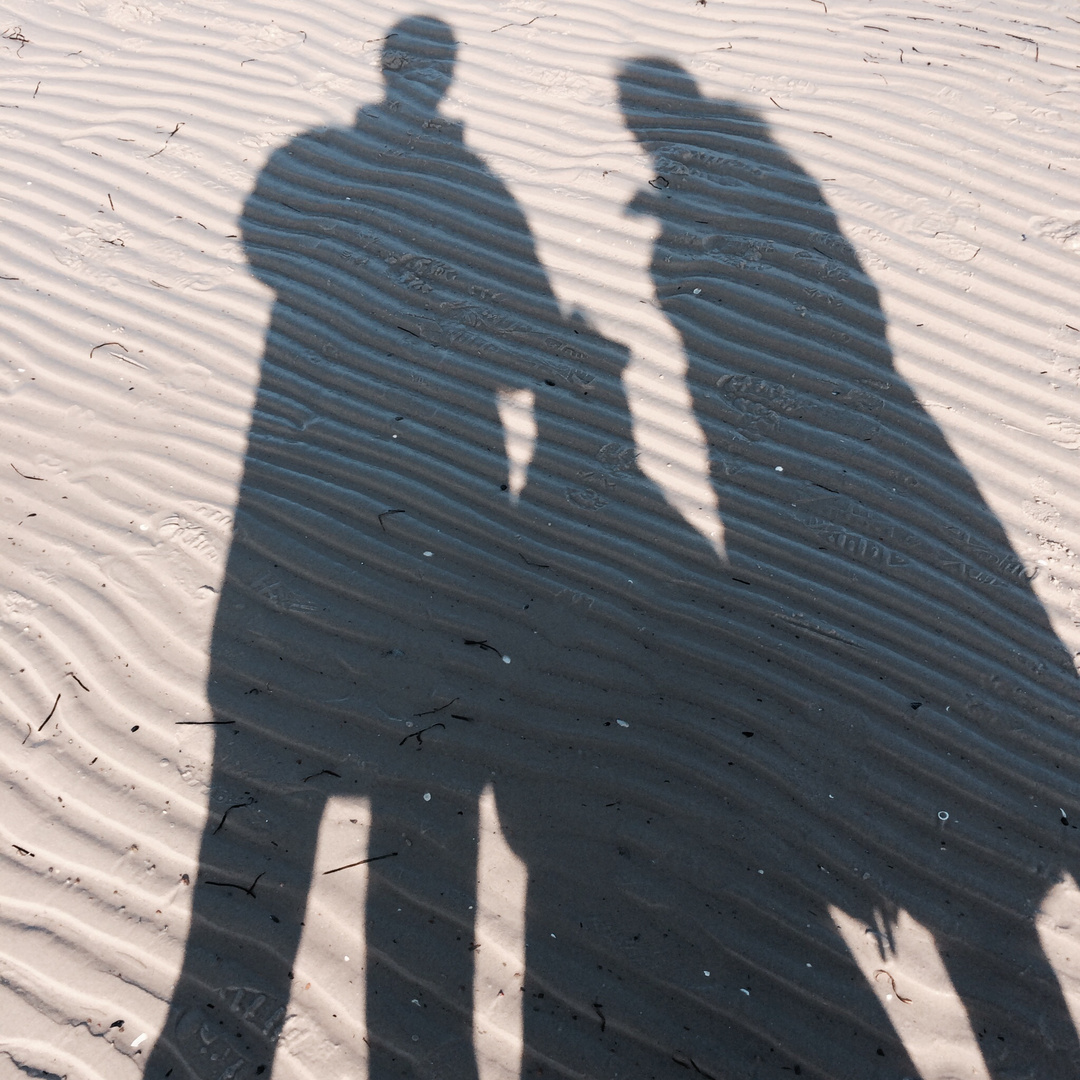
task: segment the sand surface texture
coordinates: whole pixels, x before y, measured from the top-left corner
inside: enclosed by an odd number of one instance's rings
[[[0,1079],[589,1078],[1048,1080],[1080,1076],[1080,696],[1074,660],[1080,645],[1080,266],[1080,19],[1068,2],[435,0],[428,4],[198,0],[12,0],[0,18],[0,349],[3,536],[0,593]]]

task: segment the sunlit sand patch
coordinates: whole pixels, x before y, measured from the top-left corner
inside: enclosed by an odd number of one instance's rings
[[[644,264],[635,272],[628,272],[622,281],[618,310],[595,309],[589,313],[601,332],[627,346],[630,357],[622,376],[641,471],[659,487],[669,505],[709,543],[723,563],[727,561],[724,532],[717,495],[712,484],[707,440],[697,417],[687,380],[688,363],[679,336],[655,304],[653,283],[647,279]],[[647,262],[657,232],[651,222],[639,233],[634,226],[642,223],[624,217],[628,247]]]
[[[527,872],[524,862],[511,850],[501,830],[493,790],[489,784],[482,793],[479,808],[479,849],[475,930],[475,968],[473,988],[473,1037],[479,1080],[516,1080],[520,1075],[523,1051],[522,990],[525,972],[525,911]]]
[[[839,932],[884,1009],[922,1080],[991,1080],[964,1007],[951,982],[930,931],[902,909],[892,934],[892,948],[881,946],[886,939],[884,925],[869,927],[831,905],[829,911]]]
[[[707,445],[703,431],[695,416],[686,379],[685,360],[670,361],[662,372],[653,364],[635,358],[627,367],[624,377],[640,468],[662,491],[667,501],[685,521],[705,538],[721,560],[726,562],[726,549],[716,494],[711,484]]]
[[[1080,1032],[1080,887],[1071,875],[1066,874],[1060,882],[1047,893],[1036,920],[1036,926],[1043,950],[1057,978],[1074,1025]]]
[[[643,473],[659,487],[669,505],[708,542],[722,562],[727,562],[724,529],[710,471],[708,443],[696,414],[687,379],[687,361],[680,338],[654,302],[654,286],[647,278],[645,265],[632,269],[622,266],[618,296],[604,304],[586,305],[589,320],[602,335],[625,346],[630,354],[622,378],[637,455],[637,463]],[[646,261],[655,237],[652,232],[633,235],[634,220],[623,219],[628,233],[623,258],[631,251]]]
[[[526,389],[503,389],[498,392],[497,401],[498,412],[503,428],[506,453],[509,468],[508,485],[511,501],[517,502],[526,483],[528,469],[534,454],[538,430],[534,410],[534,391]]]

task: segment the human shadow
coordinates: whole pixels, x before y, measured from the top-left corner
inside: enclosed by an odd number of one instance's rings
[[[275,295],[252,418],[230,554],[213,632],[208,690],[216,733],[209,813],[194,891],[191,933],[168,1019],[145,1076],[268,1076],[288,1006],[324,802],[333,794],[371,799],[370,856],[395,856],[371,864],[366,921],[368,1037],[372,1076],[429,1068],[437,1056],[448,1074],[472,1076],[470,1026],[476,811],[484,755],[467,722],[449,717],[475,707],[462,689],[481,672],[498,683],[503,665],[462,642],[487,636],[471,594],[486,574],[491,537],[504,538],[497,514],[507,479],[495,390],[534,380],[539,370],[530,336],[564,323],[534,255],[527,225],[506,189],[464,144],[461,128],[438,112],[453,72],[456,47],[450,28],[434,18],[398,22],[383,42],[385,98],[358,111],[355,126],[305,132],[271,155],[243,209],[243,240],[251,270]],[[423,719],[422,714],[456,697],[461,708]],[[214,883],[255,884],[248,892]]]
[[[461,127],[440,113],[457,51],[451,30],[438,19],[418,16],[394,25],[383,45],[384,100],[358,110],[355,126],[305,132],[271,155],[243,209],[242,236],[251,271],[274,292],[227,567],[213,631],[208,689],[215,734],[210,810],[200,850],[189,939],[168,1017],[144,1073],[149,1079],[269,1077],[293,988],[294,967],[313,876],[320,821],[329,796],[369,799],[365,1042],[370,1076],[475,1076],[471,1016],[479,795],[501,777],[528,800],[543,788],[547,742],[561,740],[566,704],[595,694],[602,655],[583,664],[569,643],[583,598],[544,557],[567,531],[583,539],[575,554],[587,578],[596,553],[589,523],[618,477],[702,566],[708,553],[637,470],[620,376],[627,354],[560,310],[537,258],[527,223],[504,185],[465,147]],[[540,447],[529,473],[530,510],[514,502],[499,410],[506,394],[527,395]],[[638,561],[648,557],[648,539],[630,534],[624,541]],[[574,671],[584,668],[590,690],[577,692]]]
[[[288,1007],[326,799],[351,795],[371,802],[364,980],[370,1076],[475,1077],[471,1026],[478,796],[493,784],[506,836],[527,864],[526,1072],[661,1076],[680,1066],[720,1078],[789,1069],[840,1077],[915,1074],[827,917],[830,903],[869,921],[904,906],[933,929],[985,1047],[1005,1034],[994,1076],[1025,1059],[1043,1077],[1075,1052],[1075,1039],[1029,919],[1043,892],[1069,864],[1069,834],[1044,808],[1070,804],[1075,698],[1071,669],[1003,534],[967,474],[892,365],[877,297],[816,188],[747,110],[701,98],[688,76],[661,60],[628,64],[620,82],[626,121],[658,164],[654,187],[633,208],[662,222],[653,268],[659,302],[684,340],[697,416],[709,439],[731,563],[726,568],[639,470],[622,383],[627,351],[560,311],[515,201],[440,110],[457,51],[449,27],[430,17],[396,24],[383,44],[384,100],[358,111],[355,126],[307,132],[272,154],[243,210],[243,240],[252,271],[275,292],[228,562],[213,634],[208,692],[215,719],[214,768],[184,966],[145,1076],[241,1079],[268,1075]],[[524,488],[515,502],[499,407],[508,392],[529,399],[537,437]]]
[[[696,599],[709,633],[691,632],[670,649],[679,591],[666,594],[665,638],[635,671],[656,668],[657,696],[616,706],[650,729],[635,752],[607,753],[589,820],[601,823],[613,799],[637,827],[602,825],[579,846],[593,855],[590,875],[542,874],[543,842],[521,845],[531,869],[530,920],[561,907],[588,913],[595,931],[575,941],[585,985],[594,985],[614,1044],[639,1025],[681,1062],[720,1076],[767,1075],[780,1066],[827,1076],[898,1076],[913,1069],[832,927],[830,904],[879,929],[884,969],[894,919],[902,907],[931,930],[994,1078],[1071,1076],[1080,1060],[1077,1035],[1033,925],[1040,902],[1064,873],[1078,874],[1075,832],[1058,808],[1077,806],[1077,685],[1073,665],[1030,586],[1030,577],[968,473],[893,363],[878,295],[816,184],[773,139],[764,120],[746,106],[702,96],[692,78],[670,60],[642,57],[623,66],[618,83],[626,124],[649,155],[656,175],[630,208],[660,223],[651,266],[658,302],[683,343],[695,413],[707,439],[730,565]],[[555,983],[554,943],[530,939],[530,975]],[[535,1049],[557,1042],[553,1028],[528,1040]],[[562,800],[580,808],[587,784]],[[524,805],[509,827],[527,832]]]

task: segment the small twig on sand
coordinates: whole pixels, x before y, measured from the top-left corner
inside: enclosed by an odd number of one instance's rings
[[[56,711],[59,701],[62,695],[58,693],[51,709],[48,714],[38,727],[38,732],[40,732],[53,716]]]
[[[895,979],[889,972],[883,969],[877,969],[874,973],[875,982],[879,975],[885,975],[889,980],[893,990],[898,1000],[906,1004],[911,1003],[911,999],[903,996],[897,991]]]
[[[399,742],[399,746],[403,745],[408,739],[417,738],[417,750],[422,749],[422,734],[435,728],[442,728],[445,730],[445,723],[438,722],[434,724],[407,735]]]
[[[441,706],[434,709],[414,714],[417,718],[438,713],[449,707],[456,702],[460,698],[456,697],[455,698]]]
[[[108,341],[99,344],[91,348],[89,355],[92,358],[94,354],[98,349],[111,345],[119,347],[126,350],[126,346],[117,341]]]
[[[180,127],[184,126],[184,122],[178,122],[172,131],[166,138],[165,143],[160,149],[147,157],[152,158],[164,152],[167,147],[170,140],[179,131]]]
[[[204,884],[212,886],[235,888],[244,892],[256,899],[254,890],[255,886],[265,873],[265,870],[256,877],[250,886],[246,887],[233,883],[227,883],[211,881],[205,881]]]
[[[497,28],[493,28],[490,32],[494,33],[506,28],[515,27],[527,27],[531,25],[540,18],[545,17],[557,17],[553,14],[551,15],[538,15],[523,23],[513,23],[505,24]]]
[[[302,782],[306,783],[308,780],[316,778],[323,775],[329,775],[337,778],[341,778],[341,775],[329,769],[322,769],[321,771],[309,775],[303,778]]]
[[[0,37],[6,40],[19,43],[19,47],[16,55],[20,55],[25,45],[30,43],[29,39],[23,34],[21,26],[14,26],[4,31]]]
[[[329,870],[322,872],[324,876],[338,872],[347,869],[388,858],[398,856],[398,851],[367,858]]]
[[[256,801],[252,798],[242,804],[234,804],[226,809],[219,824],[212,834],[216,835],[223,827],[228,815],[232,809],[241,808],[252,805]]]

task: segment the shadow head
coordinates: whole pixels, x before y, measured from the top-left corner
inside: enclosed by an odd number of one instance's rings
[[[381,65],[388,98],[402,100],[433,110],[445,94],[452,80],[457,50],[457,44],[450,26],[434,16],[412,16],[399,21],[388,33],[381,53]]]
[[[759,140],[768,139],[767,129],[756,113],[730,100],[716,100],[702,95],[694,78],[676,62],[663,57],[645,56],[625,61],[617,76],[620,106],[628,129],[647,148],[658,143],[679,141],[679,133],[694,132],[736,136]]]

